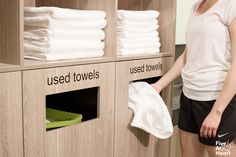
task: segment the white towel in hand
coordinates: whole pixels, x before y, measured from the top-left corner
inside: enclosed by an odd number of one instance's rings
[[[34,29],[30,30],[30,29],[24,31],[24,39],[42,41],[46,41],[58,39],[95,39],[102,40],[105,38],[105,34],[103,30],[98,30],[94,29],[90,30],[83,30],[69,29],[65,29],[61,28],[63,29]]]
[[[143,21],[147,20],[147,21],[158,18],[159,14],[161,14],[157,11],[153,10],[140,11],[126,10],[118,10],[118,19],[123,20],[127,20],[134,21],[145,20]]]
[[[136,21],[122,20],[118,20],[117,22],[117,26],[121,26],[136,27],[147,27],[151,26],[158,25],[158,20],[156,19],[152,20],[146,21]]]
[[[25,7],[24,10],[24,16],[28,17],[29,16],[50,16],[55,19],[64,20],[92,20],[103,19],[106,17],[106,13],[104,11],[96,10],[80,10],[64,8],[52,7]]]
[[[29,59],[39,60],[46,61],[54,61],[59,60],[74,59],[89,58],[98,57],[102,57],[104,55],[104,51],[100,50],[101,51],[77,51],[69,53],[41,53],[29,52],[31,51],[26,52],[24,58]]]
[[[74,52],[82,50],[89,50],[93,51],[98,50],[103,50],[104,48],[104,42],[102,42],[98,40],[93,41],[89,40],[54,40],[56,41],[51,40],[48,42],[41,42],[25,40],[24,47],[25,51],[31,51],[45,53],[67,53]]]
[[[128,50],[122,49],[117,49],[117,55],[123,56],[132,55],[138,55],[153,54],[158,54],[160,52],[160,48],[156,47],[157,48],[153,48],[137,49],[132,49]]]
[[[145,33],[143,33],[126,32],[117,32],[117,37],[124,38],[132,39],[137,38],[151,38],[155,37],[154,38],[159,36],[159,32],[155,31],[151,32]]]
[[[127,32],[142,33],[146,33],[156,31],[158,29],[159,25],[149,25],[151,26],[143,27],[135,27],[131,26],[133,27],[127,26],[118,26],[117,29],[118,32]]]
[[[134,113],[134,117],[131,124],[132,127],[136,127],[141,129],[153,135],[158,138],[163,139],[169,138],[173,133],[173,126],[169,112],[165,104],[160,95],[156,92],[152,86],[145,82],[136,82],[129,85],[129,101],[128,106],[132,109]]]
[[[36,28],[59,28],[76,29],[101,29],[105,27],[107,23],[105,19],[89,20],[85,21],[77,20],[69,20],[65,21],[61,20],[56,20],[50,17],[46,16],[38,16],[36,17],[25,17],[24,20],[25,26],[32,26]]]

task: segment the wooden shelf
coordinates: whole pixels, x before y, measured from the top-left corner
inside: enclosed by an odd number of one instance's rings
[[[45,68],[59,67],[68,66],[79,65],[90,64],[101,63],[112,62],[116,60],[112,57],[103,57],[99,58],[92,58],[82,59],[70,60],[52,61],[41,61],[25,59],[24,62],[24,67],[23,65],[22,70],[24,70],[38,69]]]
[[[18,65],[14,65],[10,64],[0,63],[0,73],[4,72],[8,72],[20,70],[22,68]]]
[[[148,55],[147,54],[141,55],[133,55],[121,56],[117,56],[117,61],[125,61],[132,60],[147,59],[155,58],[168,57],[172,57],[172,53],[164,52],[160,52],[162,53],[156,54],[152,55],[154,54]]]

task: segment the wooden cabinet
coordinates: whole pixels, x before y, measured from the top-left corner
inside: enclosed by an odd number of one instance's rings
[[[159,79],[166,71],[171,61],[170,57],[164,58],[158,58],[142,60],[136,60],[121,62],[116,63],[116,77],[115,100],[115,138],[114,157],[168,157],[168,140],[163,140],[165,141],[158,140],[151,135],[147,133],[140,129],[134,128],[130,126],[133,116],[132,110],[128,108],[128,86],[130,82],[141,80],[150,83],[154,81],[153,83]],[[159,149],[163,147],[165,149]]]
[[[150,81],[158,80],[171,66],[173,62],[175,43],[175,10],[176,0],[68,0],[1,0],[0,5],[0,85],[1,89],[0,98],[0,116],[1,124],[0,131],[1,135],[0,142],[0,157],[7,157],[109,157],[169,157],[170,140],[160,140],[138,129],[131,128],[130,124],[133,113],[128,107],[128,83],[139,80]],[[97,58],[79,59],[47,62],[24,59],[24,6],[51,6],[84,10],[102,10],[106,12],[107,25],[104,30],[106,35],[105,41],[104,56]],[[117,42],[117,9],[138,10],[156,10],[160,12],[158,20],[161,49],[159,54],[151,55],[117,56],[116,52]],[[97,113],[94,118],[73,126],[65,127],[53,130],[46,131],[45,124],[47,101],[48,96],[76,91],[85,91],[96,88],[96,109]],[[162,91],[162,96],[169,108],[171,108],[171,86]],[[93,94],[85,94],[84,100],[91,100],[95,99]]]
[[[24,118],[24,145],[25,157],[76,157],[80,156],[87,157],[109,157],[113,156],[114,106],[114,88],[115,70],[114,72],[115,64],[113,63],[106,63],[102,64],[97,64],[76,66],[57,68],[23,71],[23,96]],[[78,90],[85,90],[93,87],[98,87],[97,98],[98,98],[97,109],[97,117],[79,124],[49,131],[46,131],[45,124],[45,118],[46,96],[51,94],[60,93]],[[57,84],[48,83],[48,80],[56,77],[60,78],[67,77],[65,82],[61,81]],[[89,96],[84,99],[94,99],[88,95]],[[78,105],[79,103],[80,99],[78,99]]]
[[[23,138],[22,117],[22,101],[21,80],[21,72],[10,72],[8,73],[0,73],[0,90],[1,88],[0,97],[0,156],[3,157],[23,157]]]

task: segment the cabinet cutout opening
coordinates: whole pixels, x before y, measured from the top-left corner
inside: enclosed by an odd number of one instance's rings
[[[50,130],[55,129],[80,123],[78,118],[82,118],[82,122],[94,119],[99,118],[99,87],[95,87],[91,88],[83,89],[78,90],[60,93],[49,95],[46,96],[46,131]],[[48,123],[52,123],[50,124],[48,126]]]
[[[131,81],[128,83],[141,82],[147,82],[148,84],[152,84],[158,81],[161,77],[161,76],[157,77],[154,77],[143,79]],[[161,96],[161,93],[160,94]]]
[[[157,77],[154,77],[143,79],[132,81],[133,82],[138,82],[142,81],[143,82],[147,82],[148,84],[152,84],[158,81],[161,77],[161,76]]]

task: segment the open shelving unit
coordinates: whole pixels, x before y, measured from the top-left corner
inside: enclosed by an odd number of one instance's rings
[[[108,24],[107,25],[104,30],[106,35],[105,42],[104,55],[103,57],[95,58],[80,59],[70,60],[57,61],[49,62],[45,62],[32,60],[24,59],[24,66],[27,68],[32,68],[49,67],[53,67],[62,65],[66,66],[70,65],[83,64],[97,63],[102,62],[107,62],[112,61],[115,56],[116,47],[115,46],[115,42],[111,42],[109,41],[114,41],[115,37],[116,30],[113,29],[116,27],[115,16],[115,1],[107,0],[95,0],[97,1],[89,0],[76,0],[78,1],[72,0],[24,0],[24,6],[37,6],[35,7],[44,6],[51,6],[58,7],[75,9],[84,10],[102,10],[106,12],[106,19]],[[22,25],[24,25],[22,20],[21,26]]]
[[[115,16],[116,10],[116,2],[109,0],[99,0],[95,1],[91,0],[48,0],[22,0],[12,1],[2,0],[0,6],[0,12],[2,16],[0,20],[1,25],[0,28],[0,71],[4,71],[4,69],[9,68],[8,64],[11,65],[10,68],[17,69],[14,67],[19,67],[23,69],[32,69],[49,67],[64,66],[72,65],[96,63],[105,62],[110,62],[114,60],[116,53],[116,20]],[[47,62],[43,61],[39,61],[24,59],[23,37],[24,25],[24,16],[23,7],[25,6],[37,6],[35,7],[44,6],[53,6],[57,7],[77,9],[84,10],[102,10],[106,12],[106,19],[108,23],[104,30],[106,35],[105,42],[104,55],[103,57],[95,58],[82,59],[68,60]]]
[[[141,157],[145,156],[152,157],[174,157],[167,153],[171,146],[169,140],[159,140],[139,130],[133,130],[128,127],[132,113],[128,110],[127,101],[128,83],[131,81],[147,79],[155,77],[156,79],[162,76],[171,66],[174,60],[175,44],[175,12],[176,0],[1,0],[0,5],[0,82],[0,86],[5,88],[4,94],[0,93],[0,97],[9,97],[5,102],[0,102],[0,106],[3,106],[3,113],[11,114],[8,107],[14,106],[17,100],[17,106],[14,110],[11,120],[21,119],[18,124],[13,124],[9,127],[17,130],[11,133],[18,136],[8,137],[9,132],[0,127],[0,132],[4,139],[11,139],[10,145],[0,141],[0,152],[0,156],[5,156],[7,153],[11,157],[17,156],[22,157],[75,157],[79,156],[88,157]],[[106,35],[105,41],[104,56],[97,58],[80,59],[56,61],[40,61],[24,59],[24,40],[23,36],[24,30],[24,6],[51,6],[84,10],[102,10],[106,12],[107,25],[104,30]],[[117,46],[117,38],[116,19],[118,9],[135,10],[156,10],[160,12],[158,19],[159,26],[158,30],[161,44],[161,53],[153,55],[117,56],[116,48]],[[97,99],[96,103],[92,101],[93,115],[89,120],[77,125],[46,131],[45,126],[45,110],[46,106],[53,107],[53,102],[62,102],[61,108],[66,108],[70,111],[76,110],[81,108],[77,106],[72,110],[66,106],[62,106],[66,104],[57,97],[68,99],[60,94],[76,91],[89,91],[90,88],[97,88],[96,93],[91,92],[91,95],[85,92],[84,99]],[[164,68],[156,70],[133,75],[131,75],[126,71],[133,66],[140,66],[144,64],[149,64],[154,65],[161,62]],[[63,76],[71,73],[71,82],[49,86],[46,81],[48,77]],[[171,86],[162,91],[162,96],[169,108],[171,104]],[[73,82],[73,73],[87,74],[88,79],[83,81]],[[8,116],[0,114],[0,122],[10,118]],[[99,73],[99,78],[92,77],[94,70]],[[52,96],[51,104],[46,98]],[[68,100],[68,104],[75,106],[72,102]],[[5,121],[4,125],[8,125],[9,121]],[[130,145],[126,147],[127,142]]]

